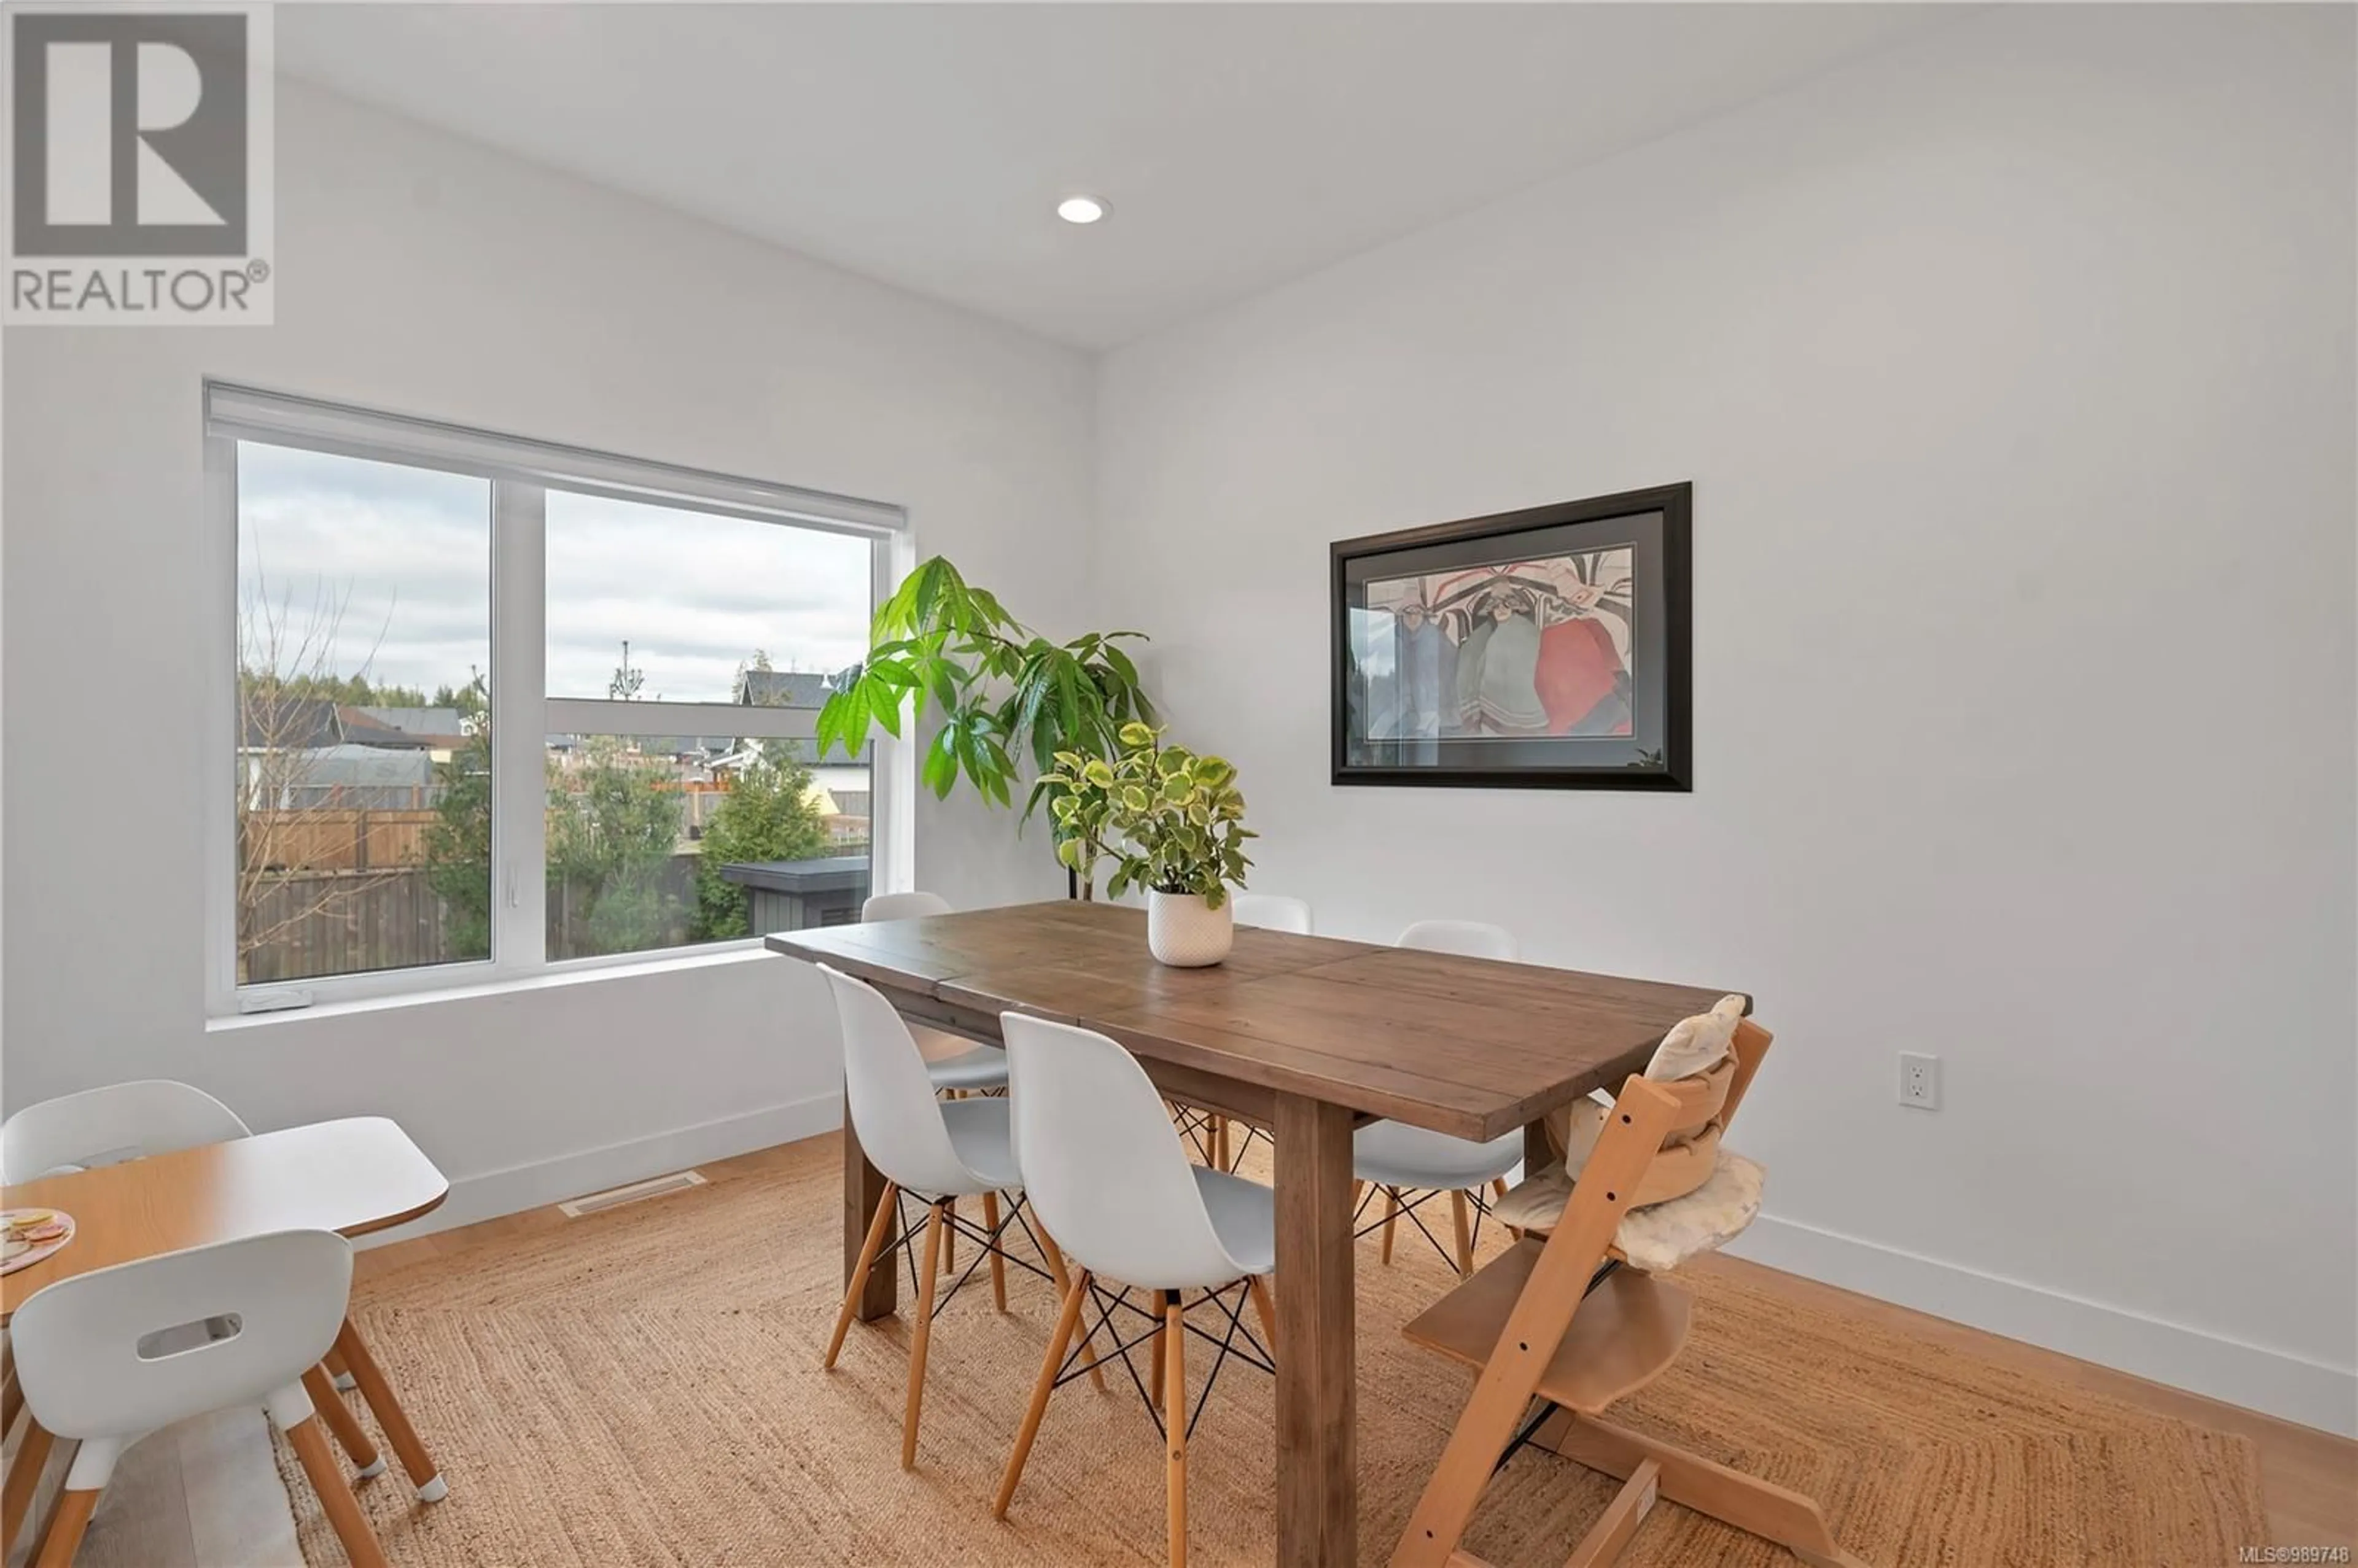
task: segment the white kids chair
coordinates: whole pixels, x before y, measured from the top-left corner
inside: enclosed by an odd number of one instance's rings
[[[139,1080],[76,1093],[27,1107],[0,1124],[0,1181],[16,1184],[55,1172],[95,1167],[250,1136],[249,1127],[223,1103],[192,1086],[170,1080]]]
[[[1097,1299],[1101,1327],[1127,1300],[1101,1289],[1101,1279],[1145,1291],[1157,1301],[1150,1329],[1137,1340],[1113,1345],[1126,1367],[1137,1344],[1152,1344],[1153,1392],[1141,1386],[1165,1437],[1169,1562],[1177,1568],[1185,1563],[1185,1446],[1193,1422],[1185,1393],[1184,1339],[1192,1331],[1222,1346],[1212,1375],[1239,1332],[1238,1357],[1271,1370],[1238,1319],[1249,1295],[1273,1353],[1275,1337],[1265,1279],[1275,1269],[1273,1196],[1262,1184],[1190,1162],[1145,1071],[1117,1042],[1091,1031],[1010,1011],[1001,1017],[1011,1065],[1014,1144],[1027,1197],[1076,1266],[995,1502],[994,1514],[1004,1519],[1054,1389],[1076,1373],[1066,1366],[1067,1351],[1086,1301]],[[1210,1333],[1186,1325],[1184,1308],[1212,1303],[1226,1324]]]
[[[994,1046],[976,1044],[968,1049],[928,1059],[925,1067],[936,1089],[955,1098],[989,1091],[1003,1091],[1008,1081],[1005,1052]],[[862,923],[931,917],[954,913],[954,907],[940,894],[921,891],[871,895],[862,905]],[[940,1035],[945,1041],[955,1037]]]
[[[1396,1220],[1403,1212],[1463,1276],[1471,1274],[1476,1220],[1469,1225],[1469,1205],[1476,1213],[1487,1211],[1484,1189],[1503,1196],[1506,1177],[1523,1159],[1523,1137],[1520,1130],[1484,1143],[1381,1119],[1357,1130],[1354,1136],[1354,1173],[1362,1192],[1373,1185],[1383,1196],[1380,1260],[1390,1262]],[[1512,962],[1520,957],[1514,935],[1499,925],[1472,921],[1437,920],[1414,923],[1398,938],[1398,947]],[[1452,1209],[1455,1249],[1444,1249],[1414,1212],[1429,1196],[1447,1193]]]
[[[247,1136],[250,1130],[224,1104],[193,1087],[167,1080],[144,1080],[69,1095],[25,1108],[0,1124],[0,1181],[11,1184]],[[0,1434],[13,1430],[24,1400],[13,1338],[0,1337]],[[13,1478],[0,1513],[0,1553],[11,1545],[31,1500],[32,1480]],[[37,1420],[27,1432],[16,1471],[28,1474],[45,1461],[54,1438]]]
[[[170,1080],[138,1080],[81,1092],[27,1107],[0,1124],[0,1180],[16,1184],[53,1171],[89,1168],[248,1137],[251,1129],[223,1103],[195,1087]],[[334,1393],[358,1388],[390,1439],[421,1501],[440,1502],[449,1489],[354,1326],[347,1324],[323,1358],[325,1371],[309,1381],[320,1413],[364,1479],[382,1473],[386,1466],[355,1415]],[[1,1406],[13,1418],[15,1394],[9,1393]],[[222,1322],[217,1316],[205,1326],[218,1336]]]
[[[920,1297],[912,1333],[902,1456],[904,1470],[914,1466],[925,1377],[946,1232],[957,1225],[954,1206],[960,1197],[981,1198],[985,1228],[968,1232],[989,1257],[996,1305],[1005,1311],[1005,1254],[999,1242],[1005,1223],[1016,1223],[1021,1198],[1003,1223],[998,1195],[1021,1187],[1011,1147],[1007,1098],[938,1099],[910,1030],[887,1000],[868,984],[820,965],[836,1003],[844,1049],[848,1116],[866,1157],[886,1178],[823,1359],[823,1368],[833,1368],[872,1270],[892,1229],[902,1193],[917,1198],[928,1206],[922,1264],[911,1263]],[[1065,1266],[1054,1241],[1033,1233],[1058,1291],[1065,1288]]]
[[[0,1123],[0,1182],[13,1184],[249,1136],[248,1126],[222,1102],[194,1087],[168,1080],[141,1080],[60,1097],[26,1108]],[[7,1362],[0,1377],[0,1434],[12,1430],[25,1400],[16,1369],[14,1339],[0,1339]],[[0,1552],[10,1545],[31,1498],[28,1485],[20,1482],[0,1517]],[[46,1457],[54,1435],[37,1422],[27,1436],[35,1465]]]
[[[335,1342],[347,1312],[352,1269],[350,1244],[330,1231],[297,1230],[261,1235],[92,1271],[41,1289],[16,1309],[11,1325],[26,1402],[41,1430],[79,1442],[55,1519],[38,1552],[38,1568],[63,1568],[70,1563],[121,1454],[142,1434],[222,1408],[259,1404],[290,1443],[355,1568],[383,1568],[386,1561],[327,1446],[305,1379]]]

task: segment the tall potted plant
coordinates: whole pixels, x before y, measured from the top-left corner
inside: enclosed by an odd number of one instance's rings
[[[1135,887],[1147,892],[1150,949],[1159,961],[1175,967],[1203,967],[1221,962],[1233,946],[1233,914],[1228,889],[1243,884],[1249,862],[1243,845],[1255,835],[1242,824],[1246,803],[1236,784],[1237,769],[1225,759],[1161,743],[1159,730],[1137,720],[1120,727],[1113,759],[1061,752],[1035,786],[1034,799],[1044,799],[1060,830],[1059,859],[1087,878],[1100,853],[1117,862],[1108,886],[1116,896]]]
[[[1122,642],[1146,640],[1136,631],[1092,633],[1055,643],[1013,620],[990,591],[968,583],[949,559],[936,556],[920,563],[873,616],[871,648],[854,677],[828,697],[816,722],[816,746],[821,760],[834,744],[856,757],[872,723],[898,739],[932,700],[943,719],[921,762],[920,781],[946,799],[962,776],[986,799],[1011,807],[1019,759],[1027,753],[1043,774],[1060,752],[1103,760],[1115,754],[1123,725],[1157,718]],[[1069,868],[1094,865],[1102,852],[1097,844],[1068,859],[1062,848],[1072,828],[1055,827],[1060,860]],[[1077,870],[1073,880],[1079,897],[1093,896],[1094,882]],[[1027,820],[1041,796],[1036,788],[1024,806]]]

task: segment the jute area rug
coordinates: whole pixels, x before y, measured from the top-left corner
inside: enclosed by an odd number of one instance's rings
[[[393,1472],[358,1487],[380,1541],[403,1568],[649,1564],[1152,1564],[1164,1562],[1163,1449],[1127,1378],[1103,1395],[1078,1380],[1056,1393],[1008,1523],[988,1510],[1055,1314],[1050,1286],[1018,1271],[1002,1316],[979,1273],[936,1323],[916,1472],[897,1465],[908,1337],[904,1318],[855,1330],[834,1373],[818,1368],[839,1295],[839,1152],[828,1138],[711,1187],[404,1264],[356,1292],[357,1317],[453,1488],[446,1503],[424,1507]],[[1845,1546],[1877,1565],[2213,1567],[2265,1535],[2255,1452],[2244,1439],[2115,1404],[1716,1274],[1698,1274],[1693,1336],[1676,1368],[1616,1411],[1616,1419],[1817,1498]],[[1391,1267],[1363,1241],[1357,1268],[1361,1562],[1383,1564],[1471,1387],[1471,1375],[1405,1343],[1398,1330],[1455,1277],[1405,1226]],[[1273,1562],[1273,1415],[1270,1379],[1233,1362],[1221,1375],[1189,1448],[1191,1561],[1202,1564]],[[1487,1498],[1466,1545],[1500,1564],[1559,1564],[1611,1494],[1611,1483],[1550,1454],[1513,1460]],[[1623,1560],[1630,1564],[1790,1565],[1783,1551],[1665,1503],[1646,1522]],[[280,1456],[309,1564],[342,1564],[343,1552],[282,1445]],[[1199,1390],[1211,1356],[1193,1352],[1188,1368]]]

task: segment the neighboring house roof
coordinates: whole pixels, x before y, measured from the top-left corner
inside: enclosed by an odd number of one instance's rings
[[[818,708],[851,671],[831,674],[754,669],[742,672],[737,699],[738,705]]]
[[[258,697],[245,704],[242,726],[242,745],[248,750],[297,750],[335,745],[341,741],[343,729],[336,704],[322,698],[282,697],[273,700]]]
[[[361,788],[432,786],[435,783],[434,762],[421,750],[396,751],[365,744],[340,744],[280,752],[283,762],[271,769],[276,787],[311,791]]]
[[[467,743],[460,714],[453,708],[363,707],[338,704],[324,698],[283,697],[274,701],[257,698],[248,703],[243,718],[242,744],[247,750],[303,750],[346,745],[415,751],[458,748]]]
[[[341,741],[352,744],[394,750],[426,750],[442,742],[432,737],[408,732],[373,718],[370,709],[344,704],[337,708]]]
[[[463,744],[465,738],[465,723],[458,708],[444,707],[396,707],[365,706],[345,709],[347,713],[361,715],[372,722],[438,747]]]

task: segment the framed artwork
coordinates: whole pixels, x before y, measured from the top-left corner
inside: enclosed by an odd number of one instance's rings
[[[1490,787],[1563,787],[1683,791],[1691,790],[1690,681],[1691,484],[1680,484],[1337,542],[1332,546],[1333,776],[1334,783]]]

